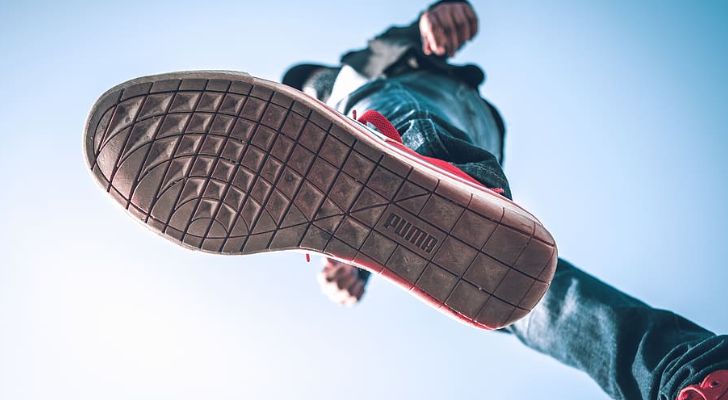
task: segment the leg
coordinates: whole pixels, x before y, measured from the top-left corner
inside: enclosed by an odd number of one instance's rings
[[[587,373],[611,396],[618,399],[658,398],[668,400],[675,399],[679,390],[690,384],[696,383],[711,372],[728,367],[728,337],[716,335],[671,312],[655,309],[599,281],[560,259],[554,280],[544,299],[529,316],[504,330],[514,334],[526,345]],[[410,74],[399,78],[371,82],[352,94],[339,110],[348,113],[352,108],[377,110],[385,114],[402,134],[405,144],[419,153],[453,162],[486,185],[506,181],[499,164],[500,155],[494,133],[473,114],[452,112],[451,104],[457,104],[459,109],[467,111],[466,102],[458,102],[447,96],[458,91],[457,83],[444,77]]]
[[[614,399],[649,399],[674,400],[681,389],[690,384],[696,383],[713,371],[728,368],[728,336],[718,336],[671,312],[654,308],[621,292],[578,269],[569,263],[560,259],[550,288],[543,300],[528,316],[505,329],[529,347],[553,357],[561,362],[586,372]]]
[[[503,188],[507,197],[511,197],[507,180],[500,165],[502,149],[502,138],[492,114],[475,90],[458,81],[426,71],[416,71],[392,78],[375,80],[364,85],[340,102],[337,107],[340,112],[350,115],[352,110],[377,110],[389,119],[401,134],[405,145],[423,155],[451,162],[487,187]]]
[[[185,247],[223,254],[244,254],[288,250],[312,251],[377,272],[444,313],[483,329],[499,329],[527,314],[544,294],[556,268],[555,243],[544,227],[528,212],[499,195],[463,179],[463,173],[438,160],[431,161],[406,152],[394,140],[384,141],[381,136],[294,89],[242,73],[204,71],[165,74],[134,79],[107,91],[94,106],[86,128],[85,155],[96,180],[120,204],[152,230]]]

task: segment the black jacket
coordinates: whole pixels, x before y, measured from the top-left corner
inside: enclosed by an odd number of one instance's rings
[[[483,71],[477,66],[472,64],[460,65],[454,65],[447,62],[447,58],[443,56],[427,55],[422,50],[422,42],[419,27],[419,15],[416,20],[407,26],[394,26],[369,41],[367,47],[359,50],[349,51],[341,57],[341,63],[348,65],[364,76],[371,78],[396,75],[400,71],[412,68],[422,68],[435,70],[445,75],[451,76],[476,88],[484,81],[485,76]],[[466,2],[461,0],[444,0],[431,5],[429,9],[446,2]]]
[[[418,18],[408,26],[394,26],[368,41],[367,47],[345,53],[341,58],[341,64],[349,65],[359,73],[368,78],[389,77],[414,69],[429,69],[462,81],[476,89],[485,79],[485,73],[477,66],[472,64],[456,65],[447,62],[447,57],[432,55],[427,55],[423,52]],[[337,69],[336,68],[317,64],[300,64],[288,69],[283,78],[283,83],[301,90],[304,83],[314,72],[321,68]],[[505,136],[505,127],[502,117],[496,108],[483,98],[484,103],[492,112],[501,135]],[[427,8],[430,9],[442,3],[449,2],[467,2],[463,0],[440,0]]]
[[[447,62],[447,57],[424,54],[419,27],[419,15],[412,23],[406,26],[394,26],[369,41],[366,48],[347,52],[341,58],[341,63],[350,66],[362,75],[371,79],[383,76],[393,76],[413,68],[429,69],[462,81],[476,89],[485,79],[485,73],[477,66],[472,64],[456,65]],[[501,135],[505,135],[505,127],[504,122],[498,110],[489,102],[483,99],[486,106],[490,108],[494,116]],[[451,2],[468,2],[463,0],[441,0],[428,7],[429,10],[442,3]]]

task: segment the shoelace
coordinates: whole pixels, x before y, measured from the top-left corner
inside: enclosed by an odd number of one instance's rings
[[[378,132],[386,136],[390,139],[401,144],[403,144],[401,136],[397,130],[389,120],[380,113],[374,110],[368,110],[357,119],[356,110],[353,110],[352,115],[357,121],[365,125],[370,124],[375,127]]]

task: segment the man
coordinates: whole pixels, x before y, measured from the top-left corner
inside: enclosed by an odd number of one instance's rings
[[[153,230],[185,247],[224,254],[241,254],[290,249],[310,250],[330,256],[321,275],[324,288],[346,304],[360,300],[369,273],[356,268],[377,272],[455,319],[479,327],[512,333],[526,345],[586,372],[611,396],[618,399],[728,399],[728,337],[716,335],[672,313],[653,308],[610,287],[557,257],[554,240],[533,216],[510,201],[510,188],[501,168],[504,128],[497,111],[477,94],[484,75],[477,66],[451,66],[446,60],[477,33],[477,18],[471,6],[462,0],[435,3],[410,26],[391,29],[370,42],[368,48],[343,55],[341,68],[305,64],[289,70],[283,82],[329,103],[337,112],[295,90],[243,74],[227,72],[176,73],[135,79],[111,89],[94,105],[86,127],[85,155],[97,181],[126,209]]]
[[[559,260],[556,275],[544,299],[528,316],[503,330],[513,334],[527,345],[589,373],[610,396],[619,399],[728,399],[728,371],[714,372],[728,367],[728,337],[715,335],[670,312],[653,309],[584,273],[563,260]],[[385,114],[402,134],[406,144],[421,152],[415,139],[412,144],[406,141],[412,118],[403,117],[386,106],[407,104],[412,108],[420,106],[408,104],[409,92],[402,94],[395,92],[382,94],[381,88],[376,88],[378,95],[365,94],[368,88],[379,84],[371,79],[397,76],[403,59],[407,65],[433,63],[423,69],[469,83],[475,89],[484,76],[466,67],[459,69],[442,63],[444,57],[452,55],[477,33],[477,19],[471,6],[465,2],[440,2],[433,5],[408,27],[391,29],[371,41],[367,49],[348,53],[342,56],[342,69],[310,65],[297,66],[287,72],[284,81],[321,99],[345,113],[354,108],[374,108]],[[363,296],[369,273],[353,266],[326,258],[319,279],[322,289],[334,302],[353,305]],[[503,125],[495,109],[484,101],[480,117],[491,119],[481,123],[472,135],[491,136],[490,143],[481,146],[502,159]],[[696,386],[680,391],[685,385],[701,384]],[[433,82],[427,82],[428,87],[439,89]],[[429,112],[442,112],[440,108]]]

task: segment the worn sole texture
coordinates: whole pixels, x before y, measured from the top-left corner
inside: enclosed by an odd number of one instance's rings
[[[295,249],[320,253],[384,275],[441,311],[471,325],[487,329],[500,328],[526,315],[544,295],[554,274],[557,256],[554,240],[535,217],[505,198],[433,167],[391,145],[358,124],[297,90],[242,73],[219,71],[169,73],[132,80],[107,91],[93,107],[86,126],[84,149],[89,168],[101,187],[136,218],[161,235],[185,247],[221,254],[244,254]]]

